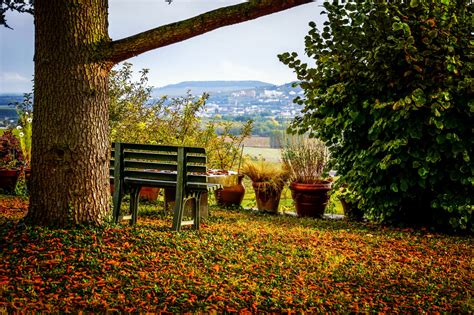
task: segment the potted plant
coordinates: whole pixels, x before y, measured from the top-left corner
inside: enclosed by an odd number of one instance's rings
[[[258,161],[247,161],[242,168],[242,174],[248,176],[252,181],[252,185],[255,192],[258,210],[274,214],[278,213],[278,209],[281,193],[288,178],[288,172],[279,165],[262,160]]]
[[[16,184],[21,170],[23,165],[23,157],[21,151],[19,140],[15,137],[11,129],[4,132],[0,137],[0,189],[6,192],[11,193],[15,191]]]
[[[363,213],[359,206],[359,196],[352,191],[346,184],[341,184],[337,192],[337,196],[341,203],[344,213],[345,217],[350,221],[363,221]]]
[[[288,170],[290,174],[290,188],[298,216],[303,217],[321,217],[323,214],[329,199],[328,193],[331,189],[332,181],[323,178],[323,172],[330,156],[325,144],[321,141],[317,139],[312,139],[302,136],[292,137],[287,139],[282,150],[282,158],[285,166]]]
[[[205,146],[208,153],[208,162],[211,168],[208,172],[208,182],[221,184],[224,188],[215,191],[216,200],[218,205],[223,206],[240,206],[245,194],[245,188],[242,182],[244,175],[240,173],[241,164],[244,146],[243,141],[251,135],[253,121],[249,119],[241,128],[237,135],[232,132],[233,125],[230,123],[223,123],[219,126],[222,127],[219,137],[210,137]],[[208,132],[215,133],[215,125],[210,124]],[[234,171],[235,167],[238,170]]]

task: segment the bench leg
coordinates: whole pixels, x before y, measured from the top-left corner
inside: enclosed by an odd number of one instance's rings
[[[199,192],[195,197],[195,205],[193,213],[194,215],[194,228],[197,230],[201,229],[200,228],[201,209],[201,203],[202,193]]]
[[[122,185],[116,185],[119,186],[114,189],[113,200],[113,218],[115,223],[118,223],[119,218],[120,214],[120,208],[123,196],[123,188],[120,186]]]
[[[184,202],[183,198],[177,198],[175,201],[175,206],[173,220],[173,224],[172,229],[176,231],[180,231],[181,229],[182,220],[184,209]]]
[[[132,217],[130,223],[131,225],[135,225],[137,221],[138,207],[139,201],[139,197],[140,187],[135,187],[131,190],[130,197],[130,214]]]

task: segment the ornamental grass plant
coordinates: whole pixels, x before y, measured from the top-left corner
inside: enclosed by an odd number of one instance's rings
[[[323,178],[323,173],[329,158],[329,152],[327,146],[320,140],[299,135],[287,138],[282,149],[282,159],[285,167],[289,173],[290,181],[293,182],[308,184],[312,184],[320,182]]]
[[[289,173],[287,169],[283,167],[279,164],[273,163],[263,160],[254,161],[250,160],[251,161],[246,161],[242,168],[241,173],[245,175],[251,179],[255,183],[260,183],[264,187],[269,189],[273,189],[280,192],[289,178]]]

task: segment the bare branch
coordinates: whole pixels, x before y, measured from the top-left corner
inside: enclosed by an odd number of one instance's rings
[[[102,52],[101,56],[103,60],[109,61],[116,63],[148,51],[182,41],[190,38],[213,30],[221,27],[246,21],[308,3],[312,2],[312,0],[250,0],[249,2],[217,9],[192,18],[163,26],[156,28],[122,39],[108,43]]]

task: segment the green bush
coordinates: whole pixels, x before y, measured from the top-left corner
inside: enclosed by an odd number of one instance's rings
[[[311,21],[309,34],[305,38],[306,54],[316,62],[313,68],[302,62],[296,53],[279,55],[279,59],[295,71],[305,94],[294,101],[304,106],[301,116],[296,118],[290,128],[294,132],[307,132],[324,140],[330,147],[335,166],[341,175],[340,181],[347,183],[348,187],[360,196],[360,205],[369,217],[383,222],[419,224],[473,232],[474,163],[472,163],[474,143],[473,132],[473,53],[474,39],[472,34],[473,2],[465,0],[446,0],[434,1],[412,0],[402,6],[395,2],[347,1],[342,4],[325,2],[327,18],[321,33]]]

